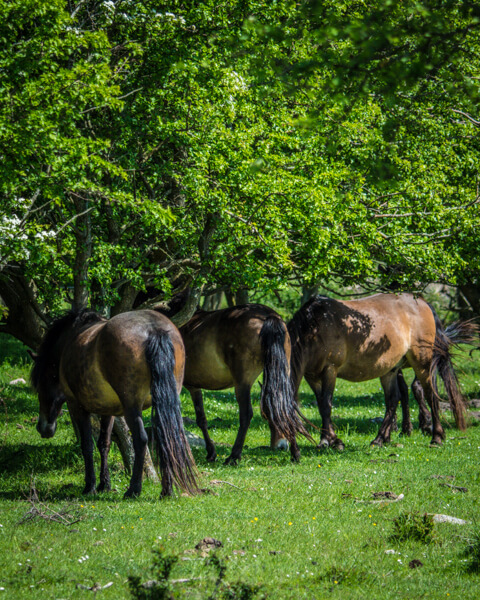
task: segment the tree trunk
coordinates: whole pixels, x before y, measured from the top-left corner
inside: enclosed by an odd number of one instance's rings
[[[459,285],[457,291],[457,295],[460,312],[460,319],[469,319],[478,316],[480,313],[480,286],[474,283]]]
[[[76,242],[76,250],[74,267],[73,271],[74,293],[73,308],[83,308],[87,306],[89,297],[89,288],[88,271],[92,250],[91,220],[89,212],[88,201],[78,196],[74,196],[74,203],[77,215],[74,231]]]
[[[249,294],[248,290],[244,289],[245,290],[240,290],[236,292],[235,297],[235,304],[238,305],[243,305],[248,304],[249,300]]]
[[[27,281],[21,271],[20,265],[12,265],[5,268],[0,279],[0,296],[8,311],[5,322],[0,325],[0,332],[10,334],[32,349],[37,351],[44,334],[47,320],[36,301],[32,282]]]
[[[134,450],[129,429],[123,417],[115,417],[112,433],[112,439],[116,444],[120,451],[125,471],[129,475],[131,476],[134,458]],[[159,478],[153,463],[149,449],[147,447],[144,464],[144,477],[151,480],[156,483],[160,482]],[[100,422],[98,416],[92,414],[92,429],[95,440],[98,440],[100,426]],[[72,418],[72,425],[79,441],[78,428]]]

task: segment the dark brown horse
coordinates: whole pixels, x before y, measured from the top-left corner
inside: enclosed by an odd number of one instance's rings
[[[66,400],[72,418],[78,425],[85,464],[85,494],[94,493],[96,484],[93,457],[93,446],[90,413],[101,415],[101,426],[98,444],[101,457],[101,466],[99,491],[111,489],[107,461],[114,416],[124,415],[131,432],[135,456],[131,481],[124,497],[134,497],[140,494],[142,486],[142,475],[147,439],[142,418],[142,411],[152,406],[152,425],[158,453],[162,478],[162,495],[172,495],[174,484],[191,494],[198,491],[195,466],[184,432],[180,409],[179,392],[183,382],[185,351],[179,331],[166,317],[154,311],[147,310],[120,314],[107,321],[96,313],[84,311],[71,311],[53,323],[44,337],[32,371],[32,383],[38,394],[40,407],[37,429],[43,438],[49,438],[54,435],[61,407]]]
[[[458,427],[465,429],[464,404],[453,368],[449,351],[451,343],[439,320],[427,302],[410,294],[378,294],[367,298],[348,301],[343,301],[317,296],[308,301],[294,316],[288,326],[292,344],[292,380],[296,395],[303,375],[314,391],[322,418],[321,445],[343,448],[343,442],[336,436],[331,419],[332,398],[337,377],[351,381],[365,381],[379,377],[384,391],[387,405],[385,417],[377,436],[372,443],[378,445],[388,442],[395,412],[402,392],[398,374],[401,368],[412,367],[420,383],[432,412],[432,444],[441,444],[444,434],[439,417],[437,374],[442,378]]]
[[[274,310],[260,304],[248,304],[210,312],[198,311],[189,322],[180,328],[186,351],[186,361],[184,385],[191,394],[196,414],[196,422],[201,429],[206,443],[207,460],[212,461],[216,459],[215,447],[209,435],[202,397],[202,389],[219,390],[234,387],[239,409],[240,427],[230,455],[225,462],[230,463],[240,460],[247,431],[253,415],[250,392],[253,384],[263,370],[264,376],[260,401],[261,414],[268,420],[271,432],[271,444],[273,448],[281,437],[290,442],[292,460],[298,460],[299,452],[295,437],[297,431],[310,438],[298,417],[289,378],[290,368],[290,340],[285,323]]]

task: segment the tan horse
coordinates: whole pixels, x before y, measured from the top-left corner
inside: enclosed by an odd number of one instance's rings
[[[53,323],[44,337],[32,371],[32,383],[38,393],[40,408],[37,429],[43,438],[51,438],[55,433],[57,421],[62,405],[66,401],[71,415],[79,429],[85,465],[85,494],[96,493],[96,484],[93,458],[93,446],[90,413],[101,415],[101,427],[98,445],[101,456],[100,484],[97,491],[111,489],[107,461],[114,416],[124,415],[131,432],[135,456],[131,481],[125,497],[136,497],[141,493],[143,465],[147,444],[147,438],[142,419],[142,411],[152,406],[152,426],[159,455],[162,478],[162,495],[172,495],[174,484],[191,494],[198,492],[195,466],[184,432],[180,408],[179,392],[183,381],[185,355],[182,339],[178,330],[168,318],[154,311],[147,310],[120,314],[107,321],[96,313],[84,311],[71,311]]]
[[[215,447],[209,435],[201,390],[221,390],[234,387],[239,409],[239,429],[230,455],[225,462],[234,463],[240,459],[247,431],[253,415],[251,400],[251,387],[263,370],[264,376],[260,401],[261,414],[268,420],[271,432],[271,446],[275,447],[280,438],[286,438],[290,443],[292,460],[298,460],[299,452],[295,436],[299,432],[311,439],[298,417],[289,378],[290,370],[290,341],[286,325],[278,314],[268,307],[257,304],[248,304],[210,312],[199,310],[188,323],[180,328],[186,351],[186,361],[184,385],[190,392],[195,408],[197,424],[202,431],[206,443],[207,460],[212,461],[216,459]]]
[[[410,294],[378,294],[367,298],[345,301],[319,296],[312,298],[295,314],[288,326],[292,344],[292,382],[298,400],[298,389],[303,376],[315,394],[322,419],[321,445],[343,448],[343,442],[336,436],[331,419],[332,400],[337,376],[356,383],[380,377],[387,405],[384,420],[373,444],[380,445],[389,441],[390,432],[397,406],[403,392],[398,374],[401,368],[412,367],[420,383],[432,412],[432,444],[441,444],[444,434],[439,415],[437,373],[442,377],[458,428],[465,429],[464,402],[458,387],[449,351],[451,343],[440,322],[427,302]]]

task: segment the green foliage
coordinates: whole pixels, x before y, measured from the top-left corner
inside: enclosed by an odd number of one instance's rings
[[[129,576],[128,583],[132,597],[138,600],[147,600],[156,599],[161,600],[174,598],[170,588],[169,580],[172,568],[178,561],[178,556],[168,553],[164,547],[157,547],[152,550],[154,557],[152,570],[157,580],[149,582],[149,586],[142,586],[140,576]]]
[[[415,512],[408,512],[400,515],[394,520],[394,531],[391,537],[393,541],[403,542],[412,540],[427,544],[434,542],[436,538],[434,529],[435,525],[432,515],[422,514]]]
[[[184,590],[175,594],[169,581],[172,569],[179,559],[178,555],[169,553],[164,547],[153,548],[154,558],[152,572],[156,578],[142,584],[139,576],[129,576],[128,581],[131,596],[137,600],[173,600],[177,598],[184,597],[185,593],[191,593],[198,586],[192,582],[192,590]],[[214,590],[210,593],[206,592],[202,597],[211,600],[253,600],[261,590],[262,586],[241,582],[229,583],[225,580],[227,569],[226,562],[215,553],[210,557],[205,559],[203,564],[206,570],[210,567],[215,571],[215,579]]]
[[[32,289],[37,313],[46,319],[70,301],[92,304],[101,310],[130,308],[135,291],[154,285],[167,295],[188,284],[210,291],[251,289],[263,294],[285,290],[289,285],[313,287],[322,283],[379,287],[422,288],[427,281],[473,282],[479,273],[477,167],[480,157],[477,127],[479,16],[476,3],[450,0],[446,8],[437,1],[372,3],[316,1],[295,4],[289,0],[190,4],[149,0],[141,2],[83,2],[71,13],[66,2],[2,0],[0,4],[0,154],[3,166],[0,191],[0,289],[19,276]]]

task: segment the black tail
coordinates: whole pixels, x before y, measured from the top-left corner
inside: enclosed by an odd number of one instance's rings
[[[151,373],[152,419],[152,428],[162,476],[163,493],[169,494],[173,482],[180,488],[192,495],[199,492],[197,481],[197,473],[195,463],[185,436],[180,408],[180,401],[174,376],[175,356],[172,342],[167,332],[159,330],[150,334],[147,341],[145,351],[146,357]]]
[[[304,435],[309,441],[314,441],[303,425],[298,416],[294,399],[294,395],[290,379],[290,366],[284,348],[287,332],[286,325],[278,315],[272,315],[267,317],[260,333],[264,368],[264,379],[260,401],[261,414],[276,428],[279,433],[291,443],[294,441],[297,433]]]
[[[478,327],[470,321],[453,323],[445,329],[438,316],[435,312],[432,306],[430,306],[435,319],[436,329],[436,333],[433,358],[430,369],[430,375],[434,394],[439,398],[437,383],[437,373],[439,374],[444,383],[445,388],[456,423],[457,427],[462,430],[466,429],[465,414],[466,406],[460,390],[457,376],[454,370],[450,351],[450,347],[461,343],[472,344],[478,341]]]

